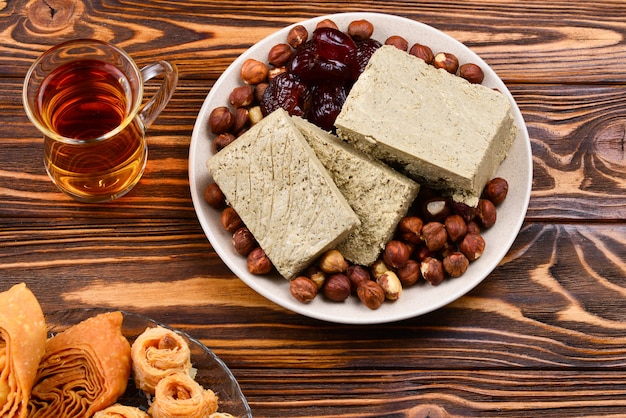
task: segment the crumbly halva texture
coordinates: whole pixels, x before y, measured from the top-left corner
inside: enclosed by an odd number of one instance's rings
[[[334,135],[299,117],[292,117],[295,123],[361,221],[361,225],[349,234],[347,238],[336,247],[346,259],[356,264],[369,266],[375,262],[384,246],[392,237],[398,223],[406,213],[419,192],[419,184],[379,161],[359,151]]]
[[[474,206],[486,182],[494,176],[497,169],[505,158],[516,134],[510,101],[502,94],[482,85],[472,84],[461,78],[427,64],[422,60],[391,46],[383,46],[374,53],[366,68],[353,87],[335,123],[339,136],[361,150],[398,168],[423,185],[448,191],[454,199]]]
[[[224,194],[228,202],[239,215],[256,239],[280,274],[287,279],[292,279],[326,250],[333,248],[347,237],[350,232],[360,225],[360,221],[288,114],[283,109],[278,109],[255,125],[235,141],[211,157],[206,163],[209,172]]]

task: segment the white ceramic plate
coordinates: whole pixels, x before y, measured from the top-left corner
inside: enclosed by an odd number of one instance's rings
[[[124,317],[122,328],[123,335],[132,343],[146,328],[160,326],[170,329],[182,336],[190,347],[192,366],[197,369],[195,380],[205,388],[213,390],[219,398],[219,411],[229,413],[236,417],[243,418],[252,418],[252,413],[238,383],[224,362],[205,346],[197,340],[182,332],[137,314],[122,312]],[[89,309],[75,309],[59,311],[46,316],[49,336],[53,335],[63,331],[69,327],[101,313],[109,312],[109,309],[97,308]],[[147,412],[149,406],[147,397],[136,388],[131,375],[127,389],[118,402],[124,405],[135,406]]]
[[[455,300],[470,291],[490,274],[507,253],[522,226],[529,200],[532,182],[532,165],[530,143],[524,120],[509,90],[491,68],[478,56],[464,45],[440,31],[422,23],[396,16],[371,13],[345,13],[320,17],[301,22],[311,33],[319,21],[326,18],[332,19],[343,32],[352,20],[366,19],[373,23],[375,28],[373,38],[383,42],[391,35],[401,35],[409,41],[409,46],[417,42],[430,46],[435,53],[442,51],[454,53],[461,63],[472,62],[481,66],[485,74],[484,85],[499,89],[511,102],[518,134],[507,157],[496,174],[507,179],[510,187],[508,197],[498,209],[498,222],[483,235],[486,242],[486,249],[482,257],[473,263],[462,277],[455,279],[447,279],[437,287],[424,284],[406,288],[398,301],[385,303],[378,310],[369,310],[355,296],[342,303],[330,302],[320,295],[309,304],[301,304],[290,295],[288,282],[277,275],[255,276],[248,273],[245,258],[237,254],[232,247],[231,234],[225,232],[220,223],[220,214],[205,203],[203,197],[204,188],[212,181],[204,165],[212,153],[211,146],[212,137],[208,127],[208,115],[213,108],[228,104],[228,96],[234,87],[241,84],[239,74],[241,65],[248,57],[265,61],[270,48],[277,43],[284,43],[291,26],[285,28],[257,43],[234,61],[217,81],[207,97],[200,111],[193,131],[190,148],[189,165],[190,185],[194,206],[203,229],[215,250],[230,269],[250,287],[268,299],[283,307],[306,316],[336,323],[369,324],[390,322],[418,316],[435,310]]]

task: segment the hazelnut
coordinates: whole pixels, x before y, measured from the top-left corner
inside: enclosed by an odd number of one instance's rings
[[[214,181],[206,187],[203,195],[206,202],[212,207],[219,210],[223,209],[226,205],[225,197],[223,193],[219,187]]]
[[[243,85],[234,88],[231,92],[229,96],[229,102],[232,106],[236,108],[248,106],[253,103],[254,97],[254,90],[253,86],[247,85]]]
[[[271,262],[261,247],[256,247],[248,254],[247,261],[247,265],[248,269],[251,274],[259,275],[268,273],[272,270],[272,266]]]
[[[477,222],[474,220],[473,220],[467,223],[467,233],[481,234],[481,229]]]
[[[249,111],[245,108],[241,107],[234,110],[234,116],[233,131],[239,135],[246,130],[250,122],[249,119]]]
[[[496,205],[500,204],[505,200],[508,193],[508,182],[504,178],[498,177],[489,181],[486,185],[483,191],[483,198],[489,199],[491,201]]]
[[[349,279],[344,274],[338,273],[329,276],[326,280],[324,285],[322,289],[325,296],[330,300],[336,302],[341,302],[345,300],[350,296],[351,292],[351,285]]]
[[[383,260],[386,265],[397,269],[404,266],[409,259],[411,252],[408,246],[404,243],[400,241],[396,240],[390,240],[386,245],[383,251]]]
[[[425,280],[432,285],[435,286],[439,285],[444,279],[444,273],[443,266],[441,261],[432,257],[428,257],[422,261],[420,265],[420,271]]]
[[[307,41],[308,37],[308,32],[306,28],[302,25],[297,25],[292,27],[289,32],[287,36],[287,43],[293,48],[297,48],[305,42]]]
[[[444,52],[441,52],[434,56],[433,65],[436,68],[443,69],[452,74],[456,74],[459,64],[457,57],[453,54]]]
[[[255,107],[251,107],[248,111],[248,114],[251,125],[253,125],[257,123],[263,119],[263,116],[262,111],[260,106],[253,106]]]
[[[444,198],[439,197],[436,197],[425,200],[422,206],[422,212],[424,217],[426,221],[441,221],[445,219],[451,212],[451,204],[449,200]]]
[[[358,289],[359,285],[365,282],[371,281],[371,277],[369,271],[365,267],[358,265],[352,265],[347,269],[346,274],[351,284],[352,291],[354,292]]]
[[[221,214],[221,221],[222,225],[227,232],[234,233],[238,229],[244,226],[243,222],[239,216],[233,208],[229,206],[224,209]]]
[[[374,27],[372,23],[364,19],[360,20],[356,20],[351,22],[348,26],[347,32],[354,40],[359,41],[365,40],[371,38],[374,31]]]
[[[290,281],[290,292],[293,297],[297,300],[302,303],[308,303],[312,301],[316,296],[318,292],[318,289],[316,285],[312,280],[304,276],[300,276]]]
[[[316,28],[316,29],[323,28],[330,28],[334,29],[339,30],[339,29],[336,23],[333,21],[329,19],[324,19],[317,23]]]
[[[268,66],[264,63],[255,59],[249,58],[242,65],[240,73],[241,79],[247,84],[251,85],[260,83],[266,81],[269,71]]]
[[[254,101],[257,102],[261,102],[263,98],[264,94],[266,90],[269,85],[269,83],[265,82],[258,84],[254,86]]]
[[[417,261],[410,259],[405,265],[397,270],[397,275],[403,287],[411,286],[416,283],[419,278],[420,270],[420,265]]]
[[[285,43],[281,43],[273,46],[270,50],[268,54],[268,63],[276,67],[282,67],[291,59],[293,55],[293,51],[290,45]]]
[[[442,264],[444,269],[451,277],[456,278],[461,276],[467,269],[469,265],[469,261],[463,253],[459,252],[453,252],[444,258]]]
[[[378,279],[381,275],[390,270],[390,269],[385,263],[382,259],[380,259],[376,261],[371,265],[370,270],[371,274],[374,279]]]
[[[319,267],[320,266],[310,266],[306,271],[305,275],[311,279],[316,285],[318,289],[321,289],[326,279],[326,276],[324,272],[323,273]]]
[[[446,243],[448,238],[447,233],[445,227],[442,223],[438,222],[428,222],[422,229],[422,237],[426,245],[430,251],[438,251],[442,249]]]
[[[459,66],[459,76],[465,79],[469,82],[475,84],[481,84],[484,79],[484,73],[482,69],[477,65],[473,63],[467,63]]]
[[[476,208],[468,205],[462,202],[451,201],[452,212],[459,215],[468,223],[473,220],[476,214]]]
[[[233,123],[233,116],[229,108],[225,106],[219,106],[212,110],[209,116],[209,127],[211,132],[217,135],[219,134],[228,132],[231,128]]]
[[[234,141],[236,138],[233,134],[229,133],[222,133],[217,136],[213,141],[213,150],[216,154],[218,152]]]
[[[497,211],[495,206],[490,200],[484,199],[479,199],[477,210],[477,218],[483,227],[488,228],[492,227],[495,223],[497,218]]]
[[[484,250],[485,246],[485,242],[481,235],[472,233],[468,233],[463,239],[459,247],[460,251],[467,257],[469,261],[474,261],[479,258],[482,254]]]
[[[414,252],[414,256],[416,260],[421,261],[428,257],[436,257],[437,253],[434,251],[429,250],[427,246],[426,245],[422,245],[418,247],[417,247]]]
[[[376,279],[376,283],[380,285],[383,290],[385,294],[385,298],[389,300],[398,300],[402,293],[402,285],[398,277],[395,273],[391,271],[387,271],[381,275]]]
[[[385,299],[385,293],[381,286],[375,282],[370,280],[362,283],[357,289],[357,295],[363,304],[370,309],[374,310],[380,307],[383,303]]]
[[[464,237],[467,232],[467,224],[461,216],[457,214],[454,214],[447,217],[444,222],[449,239],[453,242],[457,242]]]
[[[403,51],[407,51],[408,49],[408,41],[404,38],[400,36],[396,35],[393,35],[386,39],[385,44],[385,45],[389,45],[394,46],[399,49]]]
[[[232,241],[234,248],[237,253],[241,255],[246,256],[258,245],[253,235],[247,227],[243,226],[235,231],[232,237]]]
[[[410,48],[409,53],[410,54],[419,58],[426,62],[428,64],[432,63],[434,59],[434,55],[430,47],[417,43]]]
[[[348,264],[342,254],[337,249],[329,250],[322,255],[319,261],[319,266],[322,271],[328,274],[335,273],[340,273],[346,271],[348,267]]]
[[[405,216],[399,221],[398,228],[399,234],[402,240],[408,243],[413,244],[417,244],[421,243],[421,231],[423,226],[423,222],[420,217],[414,216]]]
[[[288,71],[286,66],[279,66],[281,67],[276,67],[271,69],[268,74],[268,78],[270,81],[272,80],[279,75]]]

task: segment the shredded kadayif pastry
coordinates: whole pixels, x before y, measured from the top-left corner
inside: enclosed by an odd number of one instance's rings
[[[120,311],[97,315],[71,327],[49,339],[46,344],[46,352],[38,370],[35,384],[32,391],[29,407],[29,418],[90,417],[96,412],[113,404],[125,391],[130,374],[130,344],[121,331],[123,316]]]
[[[136,407],[127,406],[119,404],[115,404],[105,409],[97,412],[93,416],[93,418],[151,418],[147,413]]]
[[[157,383],[166,376],[174,372],[179,372],[190,375],[191,371],[191,354],[187,342],[178,334],[167,328],[159,326],[152,328],[147,328],[134,342],[131,347],[132,367],[136,387],[148,394],[154,394]]]
[[[160,380],[155,389],[155,395],[151,406],[148,412],[154,418],[201,418],[206,417],[216,412],[218,407],[218,399],[214,392],[209,389],[205,390],[202,386],[186,374],[180,373],[175,373],[167,376]]]
[[[47,334],[45,320],[42,310],[36,298],[23,282],[0,294],[0,417],[17,418],[23,418],[27,416],[28,410],[27,406],[39,363],[44,354]]]

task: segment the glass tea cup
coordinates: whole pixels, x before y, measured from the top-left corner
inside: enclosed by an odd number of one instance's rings
[[[116,199],[132,189],[142,176],[147,160],[145,132],[168,103],[175,89],[178,79],[177,67],[166,61],[159,61],[140,69],[124,51],[113,45],[99,40],[80,39],[63,43],[51,48],[35,61],[26,75],[23,91],[24,106],[29,119],[44,136],[44,162],[47,173],[59,189],[76,200],[84,202],[103,202]],[[164,76],[158,91],[144,103],[144,82],[158,76]]]

